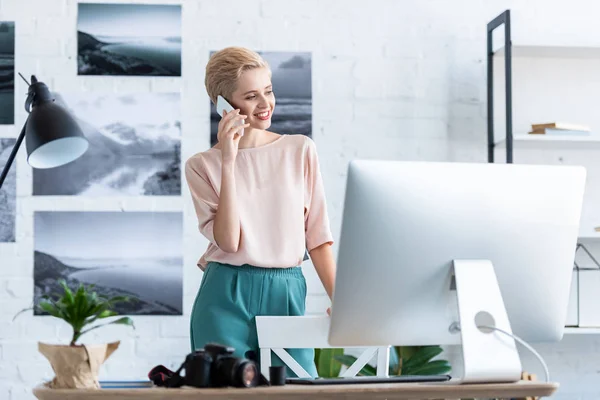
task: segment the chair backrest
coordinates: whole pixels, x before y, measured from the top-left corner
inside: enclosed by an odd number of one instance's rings
[[[268,381],[271,362],[271,352],[275,353],[298,377],[309,378],[310,374],[298,363],[291,356],[285,349],[290,348],[333,348],[328,342],[328,335],[330,320],[329,316],[256,316],[257,332],[261,363],[260,368],[262,374]],[[355,363],[339,375],[345,377],[356,376],[365,365],[377,354],[377,363],[376,368],[377,376],[388,376],[389,362],[389,345],[384,347],[356,347],[364,350]]]

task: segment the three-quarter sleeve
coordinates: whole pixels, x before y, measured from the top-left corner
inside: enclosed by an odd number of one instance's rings
[[[323,244],[327,243],[332,244],[333,240],[328,215],[324,187],[320,170],[319,162],[315,143],[312,139],[307,138],[308,145],[306,149],[304,170],[305,178],[305,225],[306,247],[309,252],[313,249]]]
[[[203,170],[199,159],[189,158],[185,165],[185,172],[186,178],[193,202],[198,221],[199,230],[212,244],[217,245],[215,240],[213,231],[214,221],[218,205],[218,196],[215,190],[208,180]]]

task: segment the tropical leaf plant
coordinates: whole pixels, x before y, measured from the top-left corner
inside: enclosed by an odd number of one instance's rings
[[[60,279],[58,282],[63,289],[63,294],[44,295],[38,305],[20,311],[13,319],[17,317],[22,312],[33,309],[37,309],[47,313],[52,316],[63,320],[71,326],[73,330],[73,334],[70,342],[70,346],[76,346],[81,336],[93,330],[107,325],[116,324],[130,326],[135,330],[135,327],[132,319],[128,317],[122,317],[106,323],[100,324],[97,323],[107,318],[117,316],[117,312],[112,309],[116,303],[133,301],[137,300],[126,296],[116,296],[109,298],[98,294],[92,290],[96,285],[91,284],[86,287],[81,282],[75,291],[71,290],[64,279]]]
[[[450,373],[451,367],[447,360],[432,360],[443,352],[442,347],[437,346],[395,346],[390,349],[390,356],[389,375],[441,375]],[[358,358],[347,354],[337,354],[332,357],[341,364],[348,367],[354,363]],[[376,368],[368,364],[366,364],[357,375],[361,376],[376,376]]]
[[[322,349],[315,349],[315,355],[314,359],[318,374],[319,377],[328,378],[338,377],[340,373],[342,365],[339,361],[336,360],[336,357],[343,356],[344,350],[343,348],[326,348]]]

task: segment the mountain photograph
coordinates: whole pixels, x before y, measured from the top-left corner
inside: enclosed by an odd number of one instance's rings
[[[70,163],[53,169],[33,169],[33,195],[116,196],[179,196],[181,192],[181,132],[180,93],[144,93],[138,94],[64,93],[54,94],[56,103],[66,108],[76,119],[90,145],[86,154]]]
[[[14,162],[0,190],[0,243],[5,242],[15,242],[16,195],[16,170],[17,166]],[[0,168],[4,168],[8,160],[10,154],[16,142],[16,139],[0,139]]]
[[[81,284],[93,286],[98,295],[109,297],[118,296],[128,296],[132,301],[115,305],[115,311],[125,315],[182,315],[183,273],[182,231],[183,217],[182,212],[34,212],[34,303],[38,305],[43,296],[53,296],[62,293],[58,280],[64,279],[70,288],[75,289]],[[36,310],[34,315],[44,315],[42,311]]]
[[[15,67],[15,22],[0,22],[0,124],[5,124],[10,125],[14,124],[14,89]]]
[[[78,8],[77,33],[78,47],[78,75],[181,76],[181,55],[182,51],[181,34],[181,5],[86,3],[79,3]]]

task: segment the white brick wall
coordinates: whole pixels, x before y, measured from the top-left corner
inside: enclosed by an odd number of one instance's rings
[[[346,165],[353,158],[486,161],[485,100],[485,28],[488,21],[509,7],[513,14],[513,42],[600,46],[600,29],[596,23],[600,4],[593,1],[507,0],[373,0],[369,1],[293,0],[233,0],[229,2],[183,0],[183,75],[182,79],[76,77],[76,0],[0,0],[0,20],[16,20],[16,68],[26,76],[35,74],[55,91],[182,91],[183,159],[209,146],[207,97],[203,85],[203,74],[209,51],[236,44],[266,51],[303,50],[313,53],[313,136],[320,152],[334,236],[339,237]],[[186,215],[185,230],[184,315],[180,317],[136,317],[136,331],[121,327],[99,330],[85,338],[88,342],[121,340],[121,346],[101,370],[101,379],[143,379],[150,367],[160,363],[175,369],[188,352],[188,316],[202,275],[194,264],[207,243],[199,236],[186,186],[180,203],[158,199],[113,199],[98,205],[93,199],[48,199],[31,197],[31,174],[22,148],[18,158],[17,244],[0,244],[0,399],[33,399],[30,387],[53,376],[50,366],[37,350],[37,341],[65,343],[70,333],[66,324],[50,319],[24,315],[12,323],[13,314],[32,303],[33,210],[77,210],[159,210],[183,209]],[[600,397],[600,336],[566,336],[562,343],[539,346],[549,365],[553,379],[562,383],[556,399],[596,399]],[[323,313],[329,303],[314,272],[306,265],[310,296],[308,306],[309,313]],[[0,126],[0,137],[16,137],[26,117],[22,107],[26,86],[16,80],[16,126]],[[523,353],[526,368],[542,376],[534,358]],[[147,0],[143,3],[181,3],[173,0]],[[457,349],[449,349],[448,357],[455,354]]]

